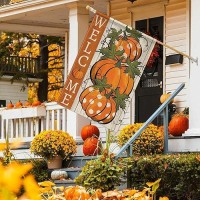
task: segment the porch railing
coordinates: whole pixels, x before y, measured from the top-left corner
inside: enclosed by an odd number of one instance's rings
[[[45,103],[44,105],[36,107],[25,108],[13,109],[9,109],[1,108],[0,111],[0,141],[4,143],[7,134],[10,140],[11,141],[18,138],[23,138],[23,141],[27,142],[32,141],[35,135],[44,130],[60,130],[67,131],[67,126],[66,128],[67,120],[67,110],[55,102],[51,102],[53,103]]]
[[[15,3],[14,1],[11,0],[0,0],[0,7],[5,5],[9,5],[9,4]],[[22,0],[20,2],[25,0]],[[16,3],[17,3],[17,2]]]
[[[10,4],[11,0],[0,0],[0,6],[2,6]]]
[[[164,152],[167,153],[168,151],[168,106],[172,99],[184,88],[185,84],[183,83],[171,94],[170,98],[167,99],[150,117],[137,132],[136,132],[118,152],[115,157],[116,159],[121,156],[121,154],[127,151],[128,155],[131,156],[132,156],[132,145],[136,139],[140,136],[143,131],[156,117],[163,112],[164,131]]]
[[[1,57],[0,58],[0,73],[4,75],[12,75],[18,73],[20,73],[30,75],[34,75],[38,73],[39,73],[40,69],[40,58],[21,57],[17,56],[6,56],[8,57],[3,56]]]

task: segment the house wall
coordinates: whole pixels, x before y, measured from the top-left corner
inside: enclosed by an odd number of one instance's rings
[[[138,0],[132,3],[126,0],[110,0],[110,16],[128,25],[132,25],[134,28],[134,21],[153,17],[164,16],[164,43],[165,43],[189,55],[189,0],[162,0],[164,1],[156,0],[150,0],[152,1],[144,0]],[[172,92],[183,82],[187,85],[185,87],[175,99],[175,103],[178,110],[182,110],[188,106],[188,96],[189,70],[189,60],[185,57],[183,64],[176,65],[172,66],[165,66],[165,56],[172,54],[177,54],[175,52],[167,48],[164,48],[164,55],[163,63],[164,61],[163,78],[163,93]],[[130,116],[130,118],[126,117],[127,120],[124,122],[126,123],[134,121],[133,117],[135,112],[134,109],[134,99],[129,113],[125,114]]]
[[[166,7],[166,12],[165,35],[165,41],[168,45],[172,46],[178,50],[185,53],[189,55],[189,4],[187,0],[170,0],[170,2]],[[189,76],[189,67],[190,67],[188,58],[184,58],[183,63],[183,64],[176,65],[172,66],[166,66],[164,72],[165,82],[165,86],[164,90],[167,92],[171,92],[176,89],[179,85],[181,83],[185,83],[185,87],[175,99],[176,106],[181,110],[188,106],[188,96],[189,90],[188,92]],[[167,48],[166,51],[166,55],[174,54],[175,53],[171,50]]]
[[[0,80],[0,100],[6,100],[6,104],[11,100],[14,105],[17,101],[25,102],[23,101],[27,100],[28,96],[27,88],[23,91],[21,90],[23,85],[23,83],[19,82],[14,82],[12,85],[10,81],[11,80]]]
[[[109,5],[109,9],[108,14],[113,18],[119,21],[120,21],[125,24],[130,25],[131,25],[131,14],[132,13],[128,12],[127,8],[131,6],[132,4],[131,2],[124,0],[111,0]]]

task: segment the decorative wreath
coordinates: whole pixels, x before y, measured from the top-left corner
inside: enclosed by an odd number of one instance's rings
[[[157,43],[156,43],[150,56],[148,61],[146,65],[146,67],[150,67],[149,68],[153,67],[153,66],[156,61],[158,57],[159,59],[160,54],[159,56],[160,45]],[[158,37],[156,36],[152,36],[150,32],[147,32],[146,34],[156,39],[158,39]]]

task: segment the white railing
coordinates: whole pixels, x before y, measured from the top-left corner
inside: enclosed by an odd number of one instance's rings
[[[0,111],[0,141],[5,141],[5,137],[7,133],[8,134],[10,141],[11,141],[17,138],[23,138],[23,141],[31,141],[35,135],[44,130],[60,130],[67,131],[67,110],[55,102],[50,102],[52,103],[46,103],[43,105],[35,107],[12,109],[1,108]]]
[[[55,102],[51,102],[53,103],[46,103],[46,125],[45,129],[48,130],[60,130],[67,131],[67,109],[66,109],[59,105]]]

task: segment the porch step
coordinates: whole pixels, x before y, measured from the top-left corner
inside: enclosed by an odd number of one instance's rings
[[[67,179],[59,180],[52,180],[56,185],[57,186],[64,186],[64,187],[76,185],[76,183],[74,181],[75,178],[78,177],[81,172],[83,166],[85,166],[86,162],[97,158],[97,156],[73,156],[71,160],[63,162],[63,168],[59,169],[54,169],[57,171],[66,171],[68,175],[68,177]],[[51,172],[55,170],[49,170],[48,173],[49,178],[51,179]]]
[[[80,167],[80,168],[84,166],[86,163],[87,162],[89,161],[97,158],[97,156],[84,156],[74,155],[71,160],[67,161],[64,161],[63,163],[63,167],[65,168],[69,168],[73,167],[77,168],[75,167]]]
[[[172,153],[183,152],[200,152],[200,136],[182,136],[178,137],[169,137],[168,144],[168,152]]]
[[[57,187],[64,186],[64,187],[75,186],[76,185],[74,181],[75,180],[55,180],[54,183],[55,183]]]
[[[73,186],[77,184],[74,181],[75,178],[78,177],[82,170],[82,167],[85,166],[86,162],[93,160],[97,158],[97,156],[74,156],[69,162],[63,163],[63,168],[59,169],[56,169],[56,171],[60,170],[61,171],[66,171],[68,175],[68,178],[63,180],[53,180],[53,181],[56,185],[57,186],[65,186],[63,187]],[[121,180],[121,184],[118,189],[122,190],[123,189],[127,188],[127,182],[125,177]],[[54,170],[49,170],[49,178],[51,178],[51,172]]]
[[[62,186],[66,187],[76,185],[76,182],[75,184],[74,180],[81,172],[81,168],[77,167],[70,167],[72,168],[68,168],[54,169],[57,171],[66,171],[68,175],[67,179],[59,180],[52,180],[56,185],[57,186]],[[49,170],[49,178],[51,178],[51,173],[55,170]]]

